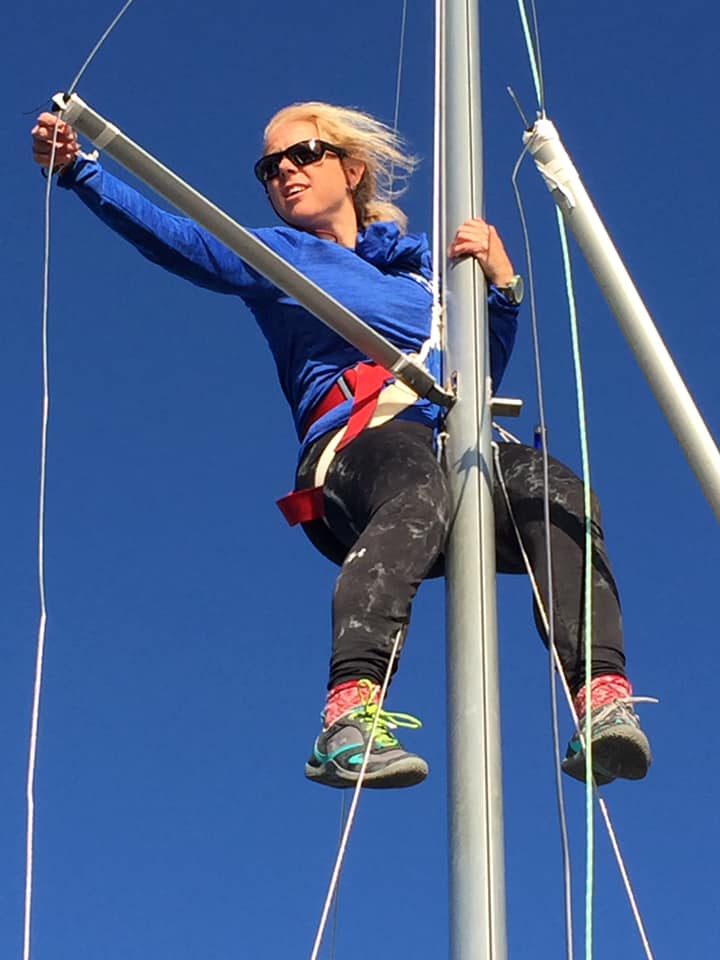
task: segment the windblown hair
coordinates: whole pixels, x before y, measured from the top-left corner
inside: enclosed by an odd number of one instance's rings
[[[365,171],[354,193],[354,202],[359,224],[362,228],[375,221],[394,221],[403,233],[407,226],[407,216],[391,201],[405,192],[408,179],[417,164],[417,159],[405,151],[403,140],[394,130],[370,115],[354,109],[313,101],[293,104],[278,111],[271,119],[264,130],[265,143],[276,128],[283,123],[295,121],[309,121],[316,125],[319,137],[345,149],[349,157],[365,163]]]

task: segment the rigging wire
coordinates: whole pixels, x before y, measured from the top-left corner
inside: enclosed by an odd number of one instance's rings
[[[595,793],[605,824],[614,854],[647,959],[654,960],[645,928],[612,822],[607,804],[596,785]],[[499,460],[497,444],[493,444],[495,471],[529,579],[535,602],[546,632],[548,628],[548,617],[530,559],[525,548],[512,507],[504,477]],[[574,723],[578,726],[578,720],[572,696],[564,674],[558,652],[554,649],[553,656],[557,677],[562,687],[568,707]],[[506,434],[503,439],[517,443],[521,442],[506,431],[500,430],[501,434]]]
[[[561,215],[557,212],[565,273],[573,351],[583,476],[585,543],[583,570],[584,591],[583,638],[585,665],[584,682],[587,700],[583,744],[585,761],[586,858],[585,909],[585,960],[592,959],[594,871],[594,819],[591,728],[592,720],[591,697],[592,666],[591,655],[592,633],[592,522],[589,459],[587,447],[587,431],[577,321],[567,240]],[[540,49],[538,19],[534,0],[530,0],[533,20],[534,36],[531,36],[524,0],[517,0],[540,114],[545,116],[544,87]],[[516,165],[514,178],[526,153],[524,149]],[[542,429],[543,454],[545,458],[546,433]]]
[[[404,51],[406,31],[407,11],[407,0],[403,0],[401,19],[398,60],[396,74],[394,107],[393,116],[393,129],[396,135],[398,133],[401,89],[402,77],[404,58]],[[389,184],[389,200],[392,202],[396,194],[394,186],[395,182],[395,165],[393,162],[390,167]],[[403,193],[402,188],[399,188],[398,194]]]
[[[37,635],[26,783],[26,859],[24,889],[23,928],[23,960],[30,960],[34,867],[35,804],[35,784],[41,696],[43,680],[47,619],[47,602],[45,584],[45,532],[48,440],[50,405],[49,370],[49,281],[50,259],[52,175],[56,153],[58,128],[56,124],[53,133],[44,199],[43,248],[43,279],[41,319],[42,395],[38,506],[37,571],[40,613]],[[133,1],[127,0],[95,45],[70,85],[67,94],[71,93],[103,45]]]
[[[586,835],[587,839],[586,914],[586,957],[592,956],[592,896],[594,847],[593,792],[601,812],[647,959],[654,960],[634,893],[610,817],[609,810],[592,776],[591,709],[586,710],[584,730],[580,729],[572,698],[557,651],[552,649],[556,670],[585,751],[586,773]],[[592,524],[591,491],[589,475],[589,458],[587,446],[587,425],[574,288],[564,220],[556,207],[556,213],[562,251],[572,339],[580,436],[583,465],[585,528],[584,587],[584,607],[583,622],[586,690],[590,691],[591,679],[592,596],[591,590]],[[534,43],[530,36],[523,0],[518,0],[528,55],[541,115],[545,117],[544,88],[540,53],[539,30],[535,2],[531,0],[534,35]],[[552,625],[552,614],[548,617],[543,608],[539,592],[530,563],[520,538],[498,463],[498,475],[539,609],[547,630]],[[521,204],[517,181],[519,167],[527,152],[527,146],[520,155],[513,174],[513,183],[519,208]],[[530,281],[531,303],[534,312],[533,285]],[[524,213],[521,213],[524,235],[527,241]],[[519,105],[513,91],[509,91],[519,110]],[[566,886],[566,903],[570,888]],[[559,752],[556,739],[556,758]],[[553,682],[553,704],[555,687]]]
[[[592,908],[594,880],[594,818],[591,733],[592,725],[591,690],[592,676],[592,519],[591,486],[586,412],[576,304],[570,257],[564,220],[560,211],[556,206],[556,212],[562,252],[571,331],[582,464],[584,505],[584,590],[583,635],[584,642],[586,703],[584,732],[586,816],[587,844],[586,875],[586,954],[590,959],[592,955]]]
[[[393,121],[393,128],[397,133],[399,125],[399,119],[401,88],[402,75],[404,62],[404,51],[406,34],[407,12],[407,0],[403,0],[401,18],[400,41],[396,79],[395,99]]]
[[[505,89],[511,98],[523,122],[523,125],[526,130],[531,130],[532,125],[527,118],[523,110],[516,94],[512,87],[508,85]]]
[[[72,81],[67,91],[68,96],[72,94],[80,80],[101,48],[109,37],[134,0],[126,0],[126,2],[116,15],[98,40],[83,64]]]
[[[544,83],[541,68],[539,45],[539,34],[534,0],[531,0],[535,33],[535,40],[533,41],[523,0],[517,0],[518,8],[523,30],[530,67],[533,80],[538,108],[545,114],[544,95]]]
[[[350,835],[354,822],[364,779],[381,712],[389,684],[393,665],[395,661],[404,631],[400,628],[396,633],[386,672],[377,702],[377,709],[374,717],[357,782],[353,790],[352,800],[338,850],[321,916],[309,960],[317,960],[322,942],[331,905],[337,889]]]
[[[555,642],[554,591],[552,552],[550,533],[549,470],[546,421],[534,274],[534,268],[526,216],[517,180],[520,167],[527,152],[527,145],[520,154],[513,170],[512,183],[522,229],[525,257],[527,267],[538,415],[540,427],[543,479],[543,512],[545,531],[545,546],[548,575],[548,614],[543,613],[549,654],[550,692],[556,798],[560,829],[563,868],[566,947],[568,960],[573,960],[574,954],[573,938],[572,879],[570,851],[560,761],[560,740],[557,695],[555,680],[556,663],[559,659]],[[498,474],[502,477],[498,460]],[[524,547],[520,541],[521,550],[524,555]],[[534,575],[530,578],[534,585]]]
[[[533,36],[534,40],[533,47],[536,62],[537,80],[537,96],[539,108],[543,117],[545,114],[545,91],[544,76],[541,52],[539,25],[535,0],[530,0],[533,29]]]

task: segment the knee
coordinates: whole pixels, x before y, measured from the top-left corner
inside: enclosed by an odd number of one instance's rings
[[[540,520],[546,485],[542,452],[523,445],[509,445],[501,445],[501,465],[504,481],[514,507],[524,506],[529,518]],[[584,484],[581,478],[565,464],[553,457],[548,456],[547,494],[551,510],[551,519],[558,523],[561,517],[572,518],[581,521],[585,514],[585,499]],[[601,517],[600,502],[595,492],[591,491],[591,516],[594,523],[599,526]]]

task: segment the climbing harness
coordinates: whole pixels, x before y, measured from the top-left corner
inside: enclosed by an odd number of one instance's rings
[[[346,446],[364,430],[381,426],[415,403],[419,396],[410,388],[393,378],[391,373],[381,366],[371,362],[362,362],[340,376],[309,416],[304,433],[325,415],[352,397],[353,403],[347,423],[335,432],[321,454],[316,468],[313,487],[291,492],[276,502],[290,526],[322,518],[324,514],[323,484],[330,465],[336,454]]]

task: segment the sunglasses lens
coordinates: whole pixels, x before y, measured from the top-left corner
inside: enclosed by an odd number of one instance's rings
[[[279,162],[281,158],[282,154],[272,154],[261,158],[256,164],[254,169],[257,178],[263,183],[277,176],[279,172]]]
[[[279,175],[279,167],[283,157],[287,157],[295,166],[302,167],[319,161],[329,149],[339,157],[345,156],[345,151],[321,140],[313,139],[294,144],[283,151],[267,155],[255,163],[255,175],[261,183],[265,184]]]
[[[321,158],[325,151],[323,146],[319,141],[313,140],[298,143],[289,148],[286,153],[290,160],[297,166],[304,166],[315,162]]]

